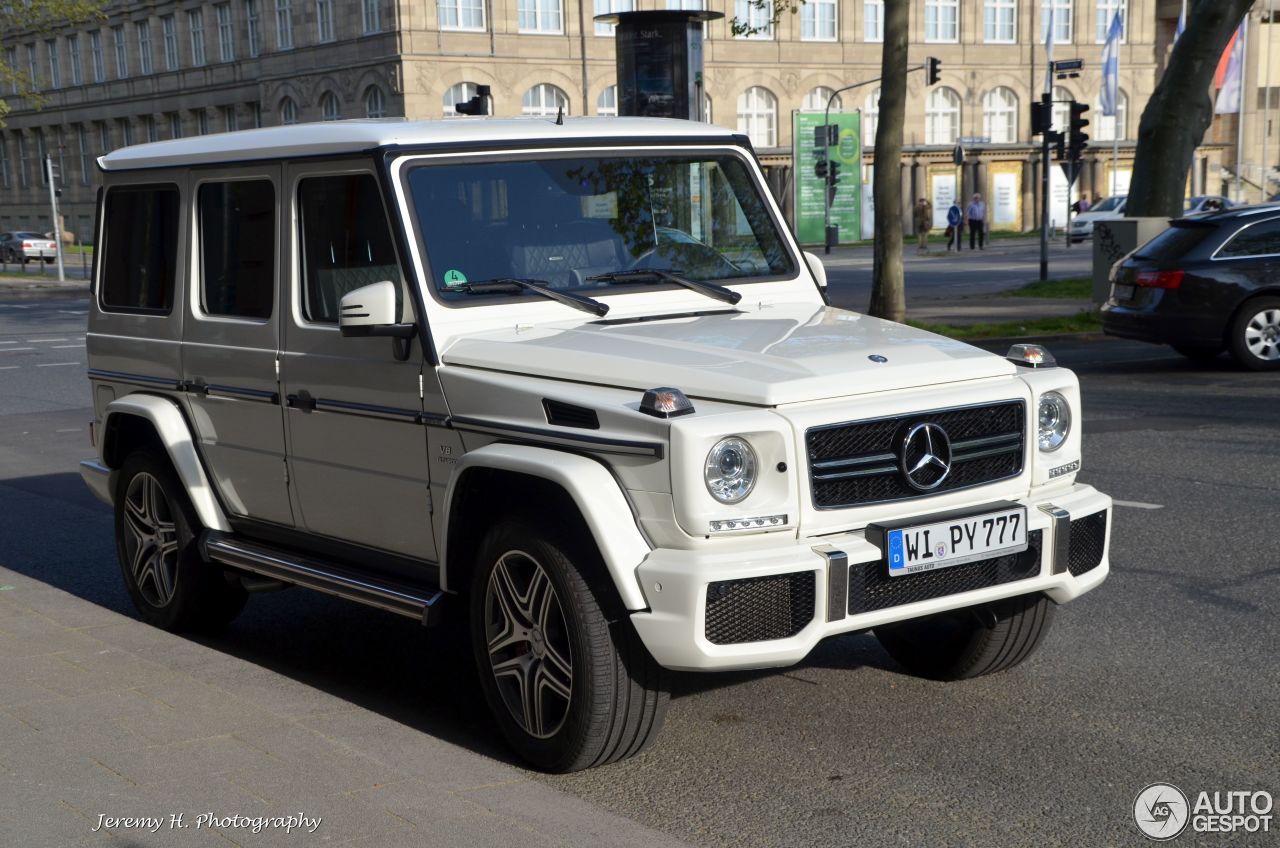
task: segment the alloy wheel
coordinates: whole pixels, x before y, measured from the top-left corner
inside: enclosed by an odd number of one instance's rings
[[[178,532],[170,506],[159,481],[148,472],[137,473],[130,481],[124,503],[125,552],[133,580],[144,600],[157,608],[166,606],[174,595],[179,552]]]
[[[1280,308],[1269,308],[1257,312],[1245,326],[1245,343],[1249,351],[1260,360],[1271,361],[1280,360]]]
[[[540,739],[550,738],[560,730],[568,717],[573,687],[573,658],[562,605],[549,575],[533,557],[523,551],[510,551],[499,558],[489,577],[484,602],[485,635],[491,671],[502,699],[511,716],[526,733]]]

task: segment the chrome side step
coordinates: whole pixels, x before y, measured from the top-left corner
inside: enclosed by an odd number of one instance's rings
[[[434,585],[413,585],[363,573],[353,569],[217,531],[205,531],[200,538],[200,551],[207,560],[283,582],[297,585],[420,620],[427,626],[433,625],[438,614],[438,603],[445,593]]]

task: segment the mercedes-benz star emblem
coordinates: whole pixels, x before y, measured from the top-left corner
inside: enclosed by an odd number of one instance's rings
[[[945,481],[951,469],[952,456],[950,439],[942,427],[932,422],[914,424],[907,432],[901,443],[900,467],[907,484],[919,491],[929,491],[935,489]]]

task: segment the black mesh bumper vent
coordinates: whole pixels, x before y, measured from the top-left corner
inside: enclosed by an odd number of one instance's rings
[[[1102,560],[1106,538],[1107,516],[1106,510],[1070,521],[1070,536],[1068,562],[1069,571],[1074,576],[1079,576],[1098,566]]]
[[[891,577],[883,560],[853,565],[850,571],[849,590],[849,614],[855,614],[890,608],[1002,584],[1036,576],[1040,573],[1042,530],[1033,530],[1028,533],[1028,549],[1020,553],[914,574]]]
[[[926,411],[880,419],[815,427],[806,432],[813,502],[817,509],[831,509],[912,498],[969,488],[1019,475],[1023,467],[1025,406],[1022,400],[958,409]],[[900,470],[898,453],[903,436],[912,425],[927,421],[940,425],[946,432],[951,443],[952,459],[950,474],[939,487],[923,493],[908,485]]]
[[[707,590],[705,634],[712,644],[734,644],[787,638],[799,633],[815,616],[815,572],[797,572],[787,574],[710,583]]]

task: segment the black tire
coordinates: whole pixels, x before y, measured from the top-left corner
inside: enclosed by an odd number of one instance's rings
[[[504,737],[521,758],[542,771],[566,773],[628,758],[650,747],[662,725],[669,699],[668,675],[645,650],[607,580],[597,552],[588,545],[575,546],[560,536],[522,521],[507,521],[491,529],[480,546],[469,598],[473,652],[484,696]],[[536,712],[531,712],[528,689],[535,693]],[[505,606],[495,592],[504,585]]]
[[[1214,346],[1172,345],[1173,351],[1193,362],[1205,364],[1215,361],[1223,350],[1220,346]]]
[[[125,585],[138,612],[147,623],[168,631],[190,630],[208,632],[222,628],[241,612],[248,596],[244,589],[227,581],[221,568],[203,561],[197,549],[196,540],[200,527],[195,511],[168,460],[146,449],[130,454],[120,470],[114,499],[117,553]]]
[[[1280,297],[1258,297],[1245,302],[1234,317],[1228,330],[1228,347],[1235,361],[1244,368],[1255,371],[1280,369]]]
[[[963,609],[928,617],[875,627],[875,635],[891,657],[913,674],[937,680],[969,679],[1010,669],[1027,659],[1041,643],[1053,620],[1054,605],[1044,595],[1024,595],[973,608]]]

